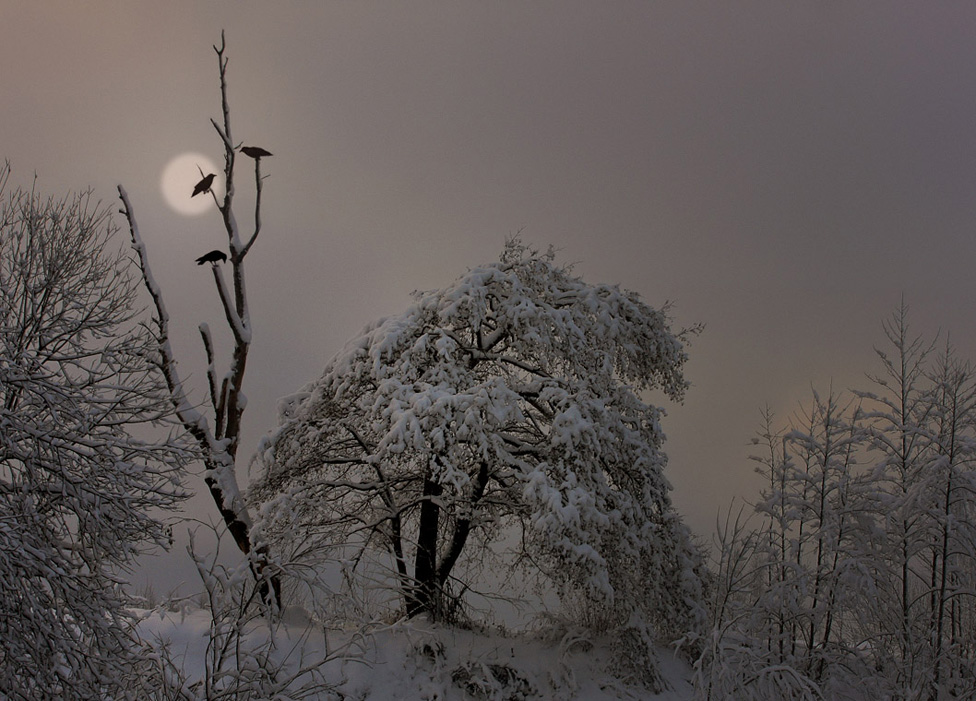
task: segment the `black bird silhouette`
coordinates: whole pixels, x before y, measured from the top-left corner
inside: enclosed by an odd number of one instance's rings
[[[209,262],[215,264],[218,262],[224,262],[228,259],[226,255],[223,251],[217,250],[213,250],[195,260],[198,265],[202,265]]]
[[[211,188],[216,174],[212,173],[205,177],[195,185],[191,198],[201,193],[208,192]]]
[[[245,146],[240,149],[244,154],[252,158],[258,159],[259,158],[274,155],[261,147],[249,146]]]

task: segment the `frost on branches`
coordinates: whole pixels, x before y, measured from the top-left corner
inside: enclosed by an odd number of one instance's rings
[[[882,323],[887,344],[876,351],[880,365],[869,390],[854,389],[851,395],[813,393],[812,402],[779,430],[770,411],[763,412],[763,429],[753,442],[763,450],[755,459],[766,482],[757,504],[755,526],[738,517],[719,534],[712,598],[712,630],[699,661],[696,681],[702,698],[791,699],[848,698],[921,699],[976,698],[976,529],[976,370],[946,343],[944,350],[910,330],[907,304]]]
[[[604,622],[635,633],[622,639],[647,639],[647,622],[653,621],[658,636],[680,634],[698,611],[698,561],[686,530],[671,506],[660,420],[664,411],[643,400],[654,389],[679,402],[688,385],[682,373],[690,331],[673,332],[666,314],[616,286],[588,284],[554,262],[553,252],[542,254],[510,240],[498,262],[472,269],[445,289],[419,293],[409,310],[368,327],[328,364],[322,377],[282,403],[279,426],[264,445],[265,474],[251,495],[263,503],[261,527],[269,539],[319,546],[338,552],[362,585],[383,567],[397,588],[404,613],[450,617],[469,589],[485,592],[506,572],[522,569],[601,614]],[[504,558],[493,574],[484,570],[493,552]]]
[[[145,543],[164,543],[168,536],[159,509],[171,508],[181,495],[176,476],[187,456],[173,430],[166,387],[155,363],[154,340],[140,322],[128,258],[112,245],[113,229],[106,210],[91,206],[87,196],[45,201],[34,194],[17,191],[0,202],[0,590],[0,698],[146,698],[150,682],[137,653],[117,574]],[[0,193],[10,169],[0,168]]]

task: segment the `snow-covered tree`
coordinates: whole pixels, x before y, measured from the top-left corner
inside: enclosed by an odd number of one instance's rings
[[[177,475],[190,455],[174,423],[166,385],[159,370],[155,341],[143,325],[129,258],[116,244],[109,213],[91,202],[88,194],[56,200],[17,190],[0,201],[0,589],[0,697],[42,699],[144,698],[148,693],[133,670],[137,656],[118,575],[142,548],[168,542],[167,526],[159,519],[182,497]],[[0,171],[0,193],[9,173],[9,166]]]
[[[788,607],[783,604],[793,598],[794,565],[792,556],[794,511],[792,502],[793,482],[793,464],[786,435],[775,427],[774,414],[768,406],[762,412],[762,428],[753,439],[753,444],[762,448],[759,453],[749,456],[756,464],[755,471],[767,480],[755,509],[764,516],[764,522],[756,536],[755,567],[763,573],[761,586],[765,591],[762,601],[767,610],[757,611],[752,638],[765,640],[765,646],[780,665],[794,654],[798,622]],[[720,542],[718,550],[723,551],[726,546]],[[719,563],[729,554],[723,553]]]
[[[860,425],[860,408],[842,400],[832,391],[825,399],[815,392],[810,409],[802,414],[798,426],[785,437],[793,452],[793,474],[787,478],[797,486],[790,498],[795,521],[795,598],[797,605],[794,615],[801,621],[805,666],[814,676],[820,677],[834,660],[831,654],[846,644],[837,635],[845,602],[852,590],[846,581],[856,574],[859,549],[853,532],[855,518],[861,507],[855,477],[856,454],[863,443],[863,430]]]
[[[282,404],[279,428],[268,438],[263,455],[266,473],[253,492],[263,502],[269,536],[285,539],[294,533],[339,548],[365,572],[384,562],[399,588],[405,613],[446,616],[465,591],[489,586],[476,569],[493,545],[511,548],[505,568],[525,567],[567,592],[583,593],[593,605],[604,606],[614,624],[641,628],[641,620],[674,622],[676,610],[685,618],[698,606],[694,551],[670,500],[659,408],[646,402],[645,394],[657,389],[673,400],[681,400],[688,385],[682,373],[689,331],[673,332],[666,312],[615,286],[589,284],[554,262],[553,252],[539,254],[516,239],[508,242],[498,262],[471,269],[445,289],[419,293],[409,310],[371,325],[329,362],[322,376]]]
[[[701,662],[700,689],[714,699],[730,694],[744,698],[804,697],[813,689],[829,690],[835,676],[849,677],[860,668],[852,651],[864,638],[847,630],[863,593],[864,559],[857,527],[865,499],[854,469],[865,436],[856,404],[831,392],[825,398],[814,391],[810,405],[800,410],[786,429],[776,429],[770,409],[763,411],[763,426],[753,443],[763,447],[753,458],[766,481],[755,510],[764,517],[759,528],[749,528],[741,518],[733,525],[719,529],[718,556],[714,567],[719,575],[713,607],[711,644]]]
[[[973,692],[971,681],[973,670],[970,654],[974,639],[970,626],[961,626],[965,608],[971,615],[974,592],[968,580],[976,560],[976,496],[973,491],[976,486],[976,373],[969,363],[960,362],[948,345],[933,372],[932,412],[934,459],[928,467],[924,483],[927,497],[920,505],[929,518],[930,563],[928,597],[928,638],[930,642],[929,691],[933,698],[958,689],[959,679],[969,680],[967,691]]]
[[[207,378],[212,422],[191,400],[177,369],[177,361],[170,339],[170,318],[163,299],[163,293],[152,273],[147,247],[142,237],[130,199],[122,185],[118,189],[145,285],[153,300],[156,310],[155,325],[162,370],[166,379],[177,417],[199,446],[206,468],[204,480],[226,527],[240,551],[249,557],[253,574],[260,580],[265,601],[277,600],[279,592],[278,575],[267,571],[268,555],[264,545],[254,543],[251,533],[252,523],[237,477],[236,463],[246,399],[243,385],[252,336],[252,329],[245,283],[245,259],[262,230],[261,210],[264,178],[261,174],[261,158],[272,155],[260,147],[244,146],[234,140],[231,129],[226,74],[228,60],[223,33],[220,46],[213,47],[218,59],[222,113],[222,121],[210,120],[221,141],[224,157],[224,195],[219,198],[213,188],[214,174],[207,175],[187,197],[202,194],[214,198],[228,244],[228,253],[213,251],[198,259],[198,263],[210,262],[216,289],[233,342],[227,370],[222,375],[218,372],[213,338],[208,324],[200,322],[199,329],[207,360]],[[254,162],[255,198],[253,227],[241,233],[234,210],[238,149]],[[229,262],[229,283],[220,264]]]
[[[889,673],[900,687],[910,689],[918,686],[924,665],[919,658],[922,642],[925,637],[922,608],[914,604],[919,588],[925,586],[922,554],[929,542],[924,511],[919,509],[918,500],[926,490],[920,489],[927,467],[932,462],[933,440],[931,424],[934,407],[928,364],[933,345],[911,331],[907,304],[903,303],[882,325],[888,347],[875,348],[882,370],[869,375],[874,387],[857,392],[865,409],[863,418],[869,437],[874,528],[864,534],[864,542],[877,553],[878,595],[870,608],[876,627],[875,646],[892,664]]]

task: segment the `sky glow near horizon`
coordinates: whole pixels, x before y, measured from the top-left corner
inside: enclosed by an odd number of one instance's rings
[[[166,206],[158,186],[163,169],[176,154],[193,151],[222,164],[221,144],[209,120],[221,116],[214,44],[225,29],[234,140],[267,148],[263,231],[247,262],[254,341],[247,371],[244,456],[274,423],[276,401],[317,377],[328,358],[370,321],[405,309],[411,290],[444,286],[469,267],[495,260],[512,233],[540,249],[550,245],[589,282],[620,283],[657,307],[671,299],[676,326],[705,326],[690,348],[688,399],[664,418],[674,502],[695,531],[709,538],[717,513],[734,497],[753,499],[759,485],[747,456],[765,404],[785,420],[816,389],[865,387],[865,373],[879,369],[872,347],[884,345],[881,324],[905,295],[916,330],[931,335],[946,329],[962,357],[976,358],[976,275],[976,196],[976,6],[970,4],[761,2],[739,7],[719,2],[261,3],[217,2],[100,4],[7,3],[0,17],[1,72],[0,153],[13,167],[12,183],[57,196],[89,187],[114,210],[118,183],[129,191],[156,276],[165,292],[182,370],[199,401],[206,395],[197,323],[219,328],[223,319],[209,273],[193,259],[226,243],[217,212],[185,218]],[[246,230],[253,208],[250,161],[238,173],[238,219]],[[215,518],[207,496],[190,504],[191,515]],[[218,356],[230,341],[217,335]]]

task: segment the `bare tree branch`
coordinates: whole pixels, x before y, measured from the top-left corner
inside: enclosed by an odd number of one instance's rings
[[[203,449],[207,468],[205,481],[226,524],[241,551],[247,555],[252,552],[251,523],[237,480],[235,466],[240,441],[241,423],[246,404],[243,387],[251,336],[251,332],[245,281],[244,258],[261,230],[260,211],[262,193],[259,166],[256,166],[256,190],[255,227],[246,247],[242,244],[234,211],[236,148],[231,129],[226,73],[227,65],[225,37],[222,31],[220,45],[213,47],[217,56],[221,99],[222,122],[210,119],[224,147],[225,191],[222,200],[210,190],[221,216],[228,243],[231,274],[229,282],[215,260],[212,265],[212,273],[227,324],[233,338],[229,367],[218,388],[215,349],[209,327],[201,323],[200,330],[207,359],[207,381],[214,418],[213,428],[199,411],[191,405],[176,370],[176,362],[169,341],[169,319],[160,290],[152,275],[145,246],[139,234],[131,204],[123,188],[119,188],[135,249],[138,253],[143,279],[156,307],[163,370],[180,420]],[[266,547],[259,546],[251,562],[252,572],[260,579],[268,561]],[[277,594],[277,582],[272,580],[271,584]]]

